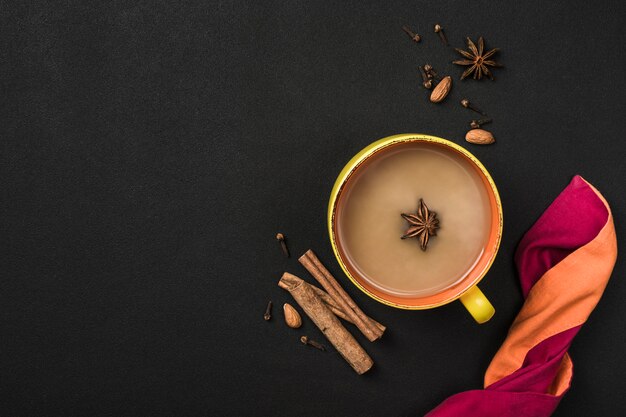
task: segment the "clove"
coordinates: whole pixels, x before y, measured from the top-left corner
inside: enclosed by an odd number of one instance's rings
[[[419,43],[421,40],[421,36],[418,34],[414,33],[411,29],[406,26],[403,26],[402,28],[405,33],[416,43]]]
[[[438,33],[440,38],[444,44],[445,46],[446,44],[447,47],[448,43],[447,39],[443,31],[443,27],[439,24],[435,24],[434,29],[435,33]]]
[[[300,339],[303,344],[308,345],[314,347],[319,350],[324,351],[326,351],[326,348],[321,344],[315,341],[310,339],[306,336],[302,336]]]
[[[466,108],[470,109],[485,116],[486,116],[486,113],[476,107],[471,103],[470,103],[468,99],[462,99],[461,101],[461,105]]]
[[[427,89],[431,89],[432,87],[432,79],[429,78],[423,67],[419,66],[418,67],[423,80],[423,86]]]
[[[492,119],[481,119],[477,120],[472,120],[470,123],[470,127],[473,129],[480,128],[482,124],[487,124],[492,122]]]
[[[282,233],[278,233],[276,236],[276,238],[279,242],[282,250],[285,256],[285,257],[289,258],[290,256],[289,251],[286,244],[284,235]]]
[[[271,300],[269,301],[264,314],[264,319],[265,321],[269,321],[271,318],[271,312],[272,306],[273,304]]]
[[[441,80],[442,78],[435,72],[433,68],[430,64],[426,64],[424,67],[424,71],[425,71],[428,77],[428,78],[432,79]]]

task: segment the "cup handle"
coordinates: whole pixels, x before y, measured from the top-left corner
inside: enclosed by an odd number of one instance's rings
[[[495,310],[493,306],[483,293],[477,286],[474,286],[459,298],[460,300],[468,311],[470,313],[477,323],[481,324],[485,323],[491,319],[495,313]]]

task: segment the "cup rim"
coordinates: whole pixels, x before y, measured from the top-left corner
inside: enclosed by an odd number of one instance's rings
[[[397,308],[411,310],[419,310],[432,308],[447,304],[458,299],[482,280],[492,265],[494,261],[500,245],[503,231],[503,210],[498,190],[490,174],[484,166],[471,152],[459,145],[443,138],[425,134],[399,134],[380,139],[367,146],[357,153],[344,167],[338,176],[332,189],[328,207],[328,230],[332,248],[336,258],[343,271],[354,285],[370,297],[384,304]],[[384,149],[402,143],[409,143],[411,142],[427,142],[439,144],[450,148],[466,157],[480,171],[491,188],[497,209],[497,217],[498,227],[496,231],[495,240],[489,251],[489,258],[478,275],[465,283],[461,281],[452,287],[459,286],[460,290],[451,296],[437,302],[417,305],[388,300],[374,293],[367,288],[353,276],[341,254],[336,233],[336,211],[339,198],[349,179],[365,161]],[[406,300],[416,300],[410,297]]]

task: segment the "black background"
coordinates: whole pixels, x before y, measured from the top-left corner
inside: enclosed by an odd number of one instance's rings
[[[256,2],[87,2],[1,4],[0,35],[1,131],[0,173],[1,271],[0,414],[8,416],[132,415],[255,416],[420,416],[455,392],[481,387],[483,374],[523,302],[511,257],[522,235],[577,172],[597,187],[612,205],[618,236],[624,235],[626,145],[623,2],[575,2],[413,1],[383,2],[260,1]],[[407,312],[380,305],[347,283],[332,255],[326,231],[326,205],[335,176],[354,153],[378,138],[407,131],[434,134],[466,146],[487,166],[499,187],[506,216],[501,252],[481,286],[498,311],[489,324],[477,326],[458,302],[430,311]],[[311,279],[293,257],[285,261],[274,238],[278,230],[286,234],[293,255],[313,247],[365,311],[389,327],[384,339],[373,344],[356,335],[377,363],[372,371],[359,378],[337,354],[317,352],[298,343],[301,334],[324,340],[308,319],[300,331],[283,326],[279,308],[269,324],[261,318],[269,298],[279,306],[291,298],[275,285],[284,269]],[[625,414],[626,358],[624,263],[619,259],[604,297],[572,346],[575,381],[554,416],[616,416]],[[488,46],[502,48],[495,81],[459,81],[461,69],[449,63],[457,57],[431,30],[440,21],[452,45],[461,47],[465,36],[485,36]],[[474,114],[458,105],[466,96],[489,112],[497,144],[485,148],[466,144],[463,137]],[[430,104],[417,76],[416,66],[427,62],[455,79],[450,97],[440,105]],[[423,35],[417,46],[399,28],[406,22]]]

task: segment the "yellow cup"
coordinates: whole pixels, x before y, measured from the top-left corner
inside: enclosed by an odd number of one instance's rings
[[[495,184],[489,173],[476,157],[459,145],[441,138],[422,134],[402,134],[384,138],[367,146],[353,157],[345,166],[338,176],[331,193],[328,210],[328,226],[332,248],[341,267],[350,280],[361,290],[369,296],[382,303],[397,308],[414,310],[434,308],[459,299],[478,323],[486,323],[494,314],[496,310],[477,286],[478,282],[484,277],[494,260],[500,244],[503,227],[503,217],[501,201]],[[439,147],[445,147],[448,151],[457,153],[471,163],[478,173],[489,197],[490,217],[490,231],[485,250],[476,263],[463,279],[439,292],[427,296],[403,297],[387,293],[370,284],[351,263],[347,256],[338,232],[337,221],[337,208],[344,191],[356,172],[366,168],[368,159],[381,152],[386,152],[408,143],[417,142]]]

